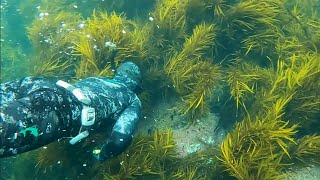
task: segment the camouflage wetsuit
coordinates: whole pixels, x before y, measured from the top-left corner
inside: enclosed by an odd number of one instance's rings
[[[34,149],[40,147],[63,137],[73,136],[72,131],[79,131],[81,124],[81,114],[82,104],[73,94],[61,87],[56,85],[56,80],[51,79],[27,77],[19,81],[14,81],[1,84],[0,90],[1,100],[0,139],[0,157],[7,157]],[[112,157],[124,151],[131,142],[134,129],[140,116],[141,106],[140,101],[135,93],[139,87],[141,79],[140,71],[134,63],[128,62],[121,65],[118,69],[114,78],[110,79],[99,77],[91,77],[80,81],[73,85],[82,91],[91,101],[91,107],[95,108],[96,114],[96,119],[95,126],[101,123],[106,123],[113,126],[111,134],[101,146],[101,152],[97,158],[101,160]]]

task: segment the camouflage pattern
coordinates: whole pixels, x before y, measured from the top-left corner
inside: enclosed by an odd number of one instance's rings
[[[0,114],[0,157],[6,157],[25,152],[42,146],[64,137],[76,136],[79,131],[81,124],[81,113],[82,105],[71,93],[55,84],[57,80],[51,79],[27,77],[21,80],[8,82],[1,85],[0,92],[1,101]],[[101,144],[102,149],[110,152],[101,152],[102,156],[97,159],[104,159],[112,157],[124,151],[131,142],[133,132],[140,117],[141,105],[140,101],[135,92],[137,90],[141,80],[140,72],[138,68],[135,64],[129,62],[121,65],[113,79],[109,79],[101,77],[90,77],[80,81],[73,85],[80,89],[91,101],[91,107],[95,108],[96,112],[96,121],[93,130],[98,127],[103,123],[113,127],[109,137],[106,137],[107,141]],[[112,144],[113,148],[108,148],[108,144]]]

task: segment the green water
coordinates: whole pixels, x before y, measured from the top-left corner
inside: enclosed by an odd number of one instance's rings
[[[104,46],[106,42],[114,41],[119,48],[116,60],[117,65],[126,60],[131,60],[137,63],[144,73],[143,89],[145,93],[140,96],[143,103],[143,113],[145,118],[141,120],[135,141],[123,155],[106,162],[96,162],[91,156],[90,144],[71,146],[65,141],[57,142],[30,152],[0,160],[0,179],[13,179],[17,180],[46,179],[58,180],[65,179],[282,179],[289,175],[289,170],[303,168],[319,163],[320,143],[320,4],[319,0],[130,0],[1,0],[1,83],[29,76],[43,76],[75,81],[90,76],[113,76],[110,67],[108,49]],[[200,134],[197,140],[187,145],[186,150],[201,144],[202,151],[194,150],[185,157],[173,156],[182,152],[178,150],[179,137],[175,134],[171,142],[166,127],[176,132],[189,131],[195,135]],[[168,141],[166,145],[160,144],[157,152],[154,144],[160,139],[157,129],[167,135],[161,140]],[[209,130],[201,134],[201,128],[194,128],[204,121]],[[89,51],[81,51],[81,46],[87,42]],[[103,133],[87,140],[102,139]],[[95,60],[94,66],[86,64]],[[210,137],[210,144],[203,136]],[[98,24],[93,23],[96,15]],[[107,25],[107,20],[111,22],[111,26]]]

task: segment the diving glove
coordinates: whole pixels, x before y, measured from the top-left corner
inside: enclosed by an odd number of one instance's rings
[[[132,136],[130,135],[123,134],[118,132],[113,132],[108,140],[104,144],[100,145],[93,149],[92,153],[95,158],[102,161],[108,159],[113,158],[113,157],[118,155],[125,151],[127,147],[131,144],[132,140]]]

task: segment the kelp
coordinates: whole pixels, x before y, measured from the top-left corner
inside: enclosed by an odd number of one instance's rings
[[[257,116],[254,120],[249,117],[236,124],[235,128],[229,133],[221,145],[221,150],[222,156],[220,159],[227,170],[230,174],[238,179],[282,179],[285,175],[281,173],[285,165],[281,163],[283,155],[290,156],[288,149],[288,142],[296,143],[295,142],[293,137],[297,131],[297,125],[290,126],[288,121],[282,120],[283,110],[289,99],[282,99],[284,100],[279,100],[272,106],[264,116]]]
[[[72,42],[77,41],[75,37],[71,34],[82,30],[80,25],[82,24],[81,18],[79,14],[72,13],[60,12],[60,13],[44,15],[34,20],[32,24],[28,28],[28,36],[33,45],[34,51],[34,59],[32,59],[31,71],[33,75],[41,75],[50,77],[67,76],[67,78],[74,76],[74,72],[70,67],[78,63],[78,59],[72,55],[73,51],[73,46]]]
[[[146,91],[140,96],[143,101],[144,111],[153,112],[152,105],[157,103],[161,97],[179,96],[183,101],[176,107],[181,113],[190,115],[193,120],[200,119],[203,114],[212,110],[211,98],[220,99],[214,92],[218,88],[230,97],[225,104],[232,102],[233,106],[222,106],[235,110],[230,117],[235,117],[238,121],[222,143],[218,153],[212,146],[206,149],[207,154],[193,154],[183,159],[179,158],[175,148],[174,138],[171,131],[161,132],[157,131],[151,136],[136,137],[129,149],[119,156],[109,161],[94,165],[92,169],[85,172],[96,179],[134,179],[142,176],[163,179],[206,179],[214,177],[219,174],[219,178],[226,178],[230,175],[238,179],[281,179],[285,177],[284,171],[298,162],[317,162],[318,138],[319,126],[320,84],[319,76],[320,70],[319,50],[320,25],[315,1],[251,0],[205,0],[200,2],[193,0],[161,0],[154,4],[154,8],[146,17],[134,20],[128,19],[125,14],[111,11],[106,12],[101,9],[91,12],[92,16],[85,19],[77,13],[67,13],[57,6],[58,2],[53,2],[53,7],[47,9],[49,14],[36,18],[28,29],[28,34],[37,55],[31,65],[36,75],[51,76],[63,76],[69,79],[96,76],[112,77],[113,73],[110,64],[112,49],[105,46],[106,42],[115,43],[118,50],[115,60],[116,67],[125,60],[132,60],[144,71],[142,88]],[[58,151],[41,151],[37,159],[40,170],[50,167],[56,154],[61,155],[62,159],[74,161],[69,157],[65,156],[64,151],[59,146]],[[124,6],[123,1],[116,6]],[[46,6],[42,6],[41,10],[45,10]],[[209,159],[215,162],[210,164]]]
[[[169,164],[173,162],[173,160],[177,159],[177,155],[175,149],[176,146],[172,135],[172,131],[168,129],[167,131],[163,132],[156,131],[152,136],[139,136],[135,138],[132,144],[128,150],[119,156],[103,163],[94,168],[98,170],[95,177],[98,179],[122,179],[133,178],[138,177],[142,175],[152,175],[155,177],[164,177],[166,172],[165,169],[169,170],[172,167],[168,166],[165,166],[165,164]]]
[[[181,40],[185,37],[186,33],[185,25],[186,23],[186,10],[185,6],[187,1],[185,0],[164,0],[162,1],[158,1],[156,5],[155,4],[155,9],[153,13],[151,13],[151,23],[152,41],[154,45],[165,50],[181,42]]]
[[[106,43],[112,43],[116,45],[117,54],[114,60],[116,67],[125,59],[130,58],[133,62],[135,58],[139,58],[144,59],[147,51],[146,44],[147,46],[147,40],[143,34],[147,32],[144,28],[141,32],[135,23],[129,20],[127,20],[123,14],[118,15],[114,12],[110,14],[100,12],[98,16],[95,11],[92,18],[87,18],[87,25],[84,29],[84,33],[77,34],[80,41],[75,43],[75,55],[81,56],[81,61],[78,69],[76,70],[78,78],[96,75],[97,76],[105,76],[109,77],[112,75],[111,66],[111,57],[114,50],[113,47],[106,46]]]
[[[198,110],[200,115],[204,113],[205,101],[206,97],[211,94],[214,88],[218,83],[221,76],[221,72],[219,66],[211,63],[201,59],[206,57],[204,52],[208,50],[213,47],[214,43],[215,34],[215,30],[213,25],[201,24],[195,28],[191,37],[186,40],[180,53],[175,53],[168,61],[165,68],[166,73],[171,77],[175,90],[180,94],[181,94],[184,101],[187,105],[185,109],[180,109],[183,113],[191,112],[191,116],[193,117],[198,113],[194,112]]]
[[[320,163],[320,160],[317,155],[319,154],[320,148],[320,136],[315,134],[313,135],[308,135],[303,137],[299,139],[298,140],[296,145],[292,145],[292,147],[290,147],[291,151],[292,157],[304,163],[305,164],[313,164]]]

